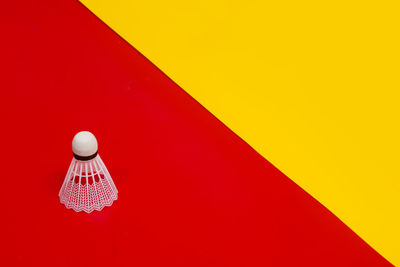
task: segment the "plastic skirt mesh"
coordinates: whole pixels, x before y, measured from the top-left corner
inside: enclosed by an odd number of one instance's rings
[[[59,193],[60,201],[63,204],[68,208],[77,211],[77,212],[82,211],[89,213],[95,210],[101,211],[106,206],[111,206],[114,200],[116,200],[118,192],[111,177],[99,155],[97,155],[94,159],[87,161],[80,161],[73,158],[62,186]]]

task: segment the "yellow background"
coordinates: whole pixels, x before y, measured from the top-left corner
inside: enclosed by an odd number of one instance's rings
[[[223,122],[265,157],[328,208],[380,253],[394,264],[400,265],[400,109],[399,6],[397,1],[183,1],[174,0],[164,1],[83,0],[84,4]]]

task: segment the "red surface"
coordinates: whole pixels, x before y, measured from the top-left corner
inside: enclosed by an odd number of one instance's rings
[[[2,3],[0,19],[2,39],[0,43],[1,73],[1,175],[0,266],[269,266],[367,266],[390,265],[326,209],[276,169],[184,92],[141,55],[116,35],[79,3],[72,1],[52,1],[17,3],[10,1]],[[71,139],[78,130],[91,130],[99,139],[99,152],[109,169],[119,190],[119,198],[112,207],[90,214],[72,212],[60,204],[57,195],[71,159]]]

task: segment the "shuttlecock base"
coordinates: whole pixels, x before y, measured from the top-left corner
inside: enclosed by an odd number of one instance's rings
[[[106,206],[111,206],[118,197],[118,191],[109,173],[99,155],[98,154],[95,158],[87,161],[81,161],[73,158],[63,184],[59,193],[60,202],[70,209],[72,209],[77,212],[84,211],[89,213],[95,210],[100,211]]]

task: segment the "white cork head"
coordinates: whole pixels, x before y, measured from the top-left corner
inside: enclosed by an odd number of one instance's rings
[[[87,131],[81,131],[74,136],[72,143],[72,150],[75,155],[82,157],[89,157],[97,153],[98,147],[97,141],[94,135],[91,133]]]

